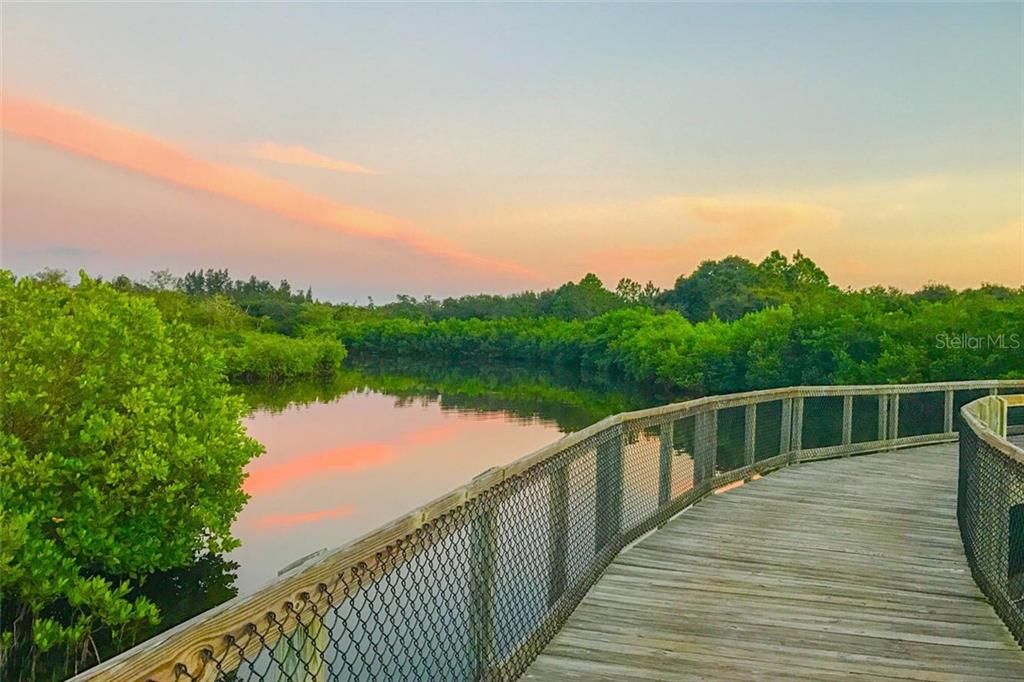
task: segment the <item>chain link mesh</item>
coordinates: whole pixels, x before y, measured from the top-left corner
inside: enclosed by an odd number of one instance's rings
[[[577,439],[531,467],[512,474],[357,563],[341,564],[331,578],[227,635],[188,665],[178,662],[172,674],[176,680],[496,680],[516,679],[529,666],[620,550],[714,489],[788,464],[955,438],[953,410],[967,398],[950,389],[849,394],[803,389],[803,396],[742,398],[694,409],[687,406],[626,417],[601,430]],[[1024,588],[1024,507],[1024,468],[988,448],[965,428],[961,448],[960,515],[965,544],[979,582],[1020,639],[1022,630],[1021,599]],[[1009,524],[1018,529],[1009,547],[1009,564],[993,562]]]
[[[1016,459],[985,441],[968,425],[960,430],[958,510],[958,519],[966,556],[976,581],[1020,645],[1024,648],[1024,455]],[[1012,440],[1024,445],[1024,438],[1011,436]]]

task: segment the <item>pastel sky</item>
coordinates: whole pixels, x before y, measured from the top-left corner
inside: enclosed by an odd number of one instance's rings
[[[842,286],[892,285],[913,289],[932,279],[963,287],[990,281],[1019,286],[1024,280],[1024,8],[1021,4],[664,5],[6,4],[2,6],[3,266],[24,274],[51,267],[144,278],[151,270],[229,267],[235,275],[285,279],[332,300],[387,299],[400,292],[441,295],[548,287],[593,271],[612,286],[623,275],[667,286],[702,260],[734,253],[758,260],[775,248],[809,254]]]

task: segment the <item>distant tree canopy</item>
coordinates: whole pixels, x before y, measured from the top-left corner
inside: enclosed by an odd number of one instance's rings
[[[191,564],[199,553],[219,553],[237,545],[229,529],[247,496],[241,490],[244,465],[262,450],[239,423],[246,407],[226,386],[221,355],[201,332],[182,322],[165,320],[152,300],[123,293],[85,276],[72,288],[58,278],[15,278],[0,270],[0,383],[3,387],[0,434],[0,578],[3,601],[3,660],[15,651],[66,649],[69,661],[82,660],[92,651],[91,638],[98,627],[117,633],[159,617],[151,601],[129,596],[147,573]]]
[[[913,293],[882,287],[840,291],[817,264],[799,251],[789,258],[775,250],[757,264],[735,255],[704,262],[666,291],[624,277],[611,291],[594,273],[552,289],[503,295],[480,294],[440,299],[399,295],[393,303],[363,306],[317,302],[308,288],[302,294],[286,280],[277,285],[255,277],[238,281],[222,269],[195,270],[180,278],[160,270],[143,283],[117,277],[118,288],[152,298],[166,319],[178,320],[205,329],[224,346],[228,372],[233,379],[252,380],[331,375],[349,350],[359,356],[526,361],[620,371],[636,379],[701,392],[755,388],[788,383],[948,379],[1006,375],[1022,371],[1020,348],[1013,354],[1014,333],[1019,335],[1023,289],[988,284],[964,292],[933,282]],[[1008,346],[992,345],[985,353],[937,350],[936,335],[957,332],[1002,337]],[[63,273],[48,271],[37,276],[44,281],[61,280]]]
[[[717,261],[704,261],[690,276],[680,276],[674,287],[657,298],[657,302],[667,308],[677,310],[693,322],[705,321],[714,316],[723,321],[734,321],[748,313],[795,300],[802,294],[829,287],[829,278],[814,262],[797,251],[791,262],[778,251],[774,251],[758,265],[737,256],[729,256]]]

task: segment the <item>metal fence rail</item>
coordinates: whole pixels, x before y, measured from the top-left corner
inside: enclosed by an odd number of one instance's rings
[[[363,538],[295,568],[256,594],[238,598],[188,621],[83,674],[75,679],[152,680],[514,679],[523,672],[622,548],[718,488],[795,463],[956,440],[954,417],[961,406],[982,396],[1024,391],[1024,380],[902,385],[786,388],[706,398],[610,417],[503,468],[488,470],[473,482]],[[987,478],[967,486],[990,485]]]
[[[1024,647],[1024,450],[1010,441],[1015,431],[1010,414],[1024,412],[1024,394],[1004,397],[985,397],[962,407],[964,427],[961,431],[958,503],[958,520],[966,555],[975,580],[1020,644]]]

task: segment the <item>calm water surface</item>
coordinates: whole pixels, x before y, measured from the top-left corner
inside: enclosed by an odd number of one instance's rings
[[[351,365],[329,382],[238,387],[254,409],[244,423],[249,434],[263,444],[267,451],[249,464],[245,488],[251,497],[232,528],[242,547],[222,556],[203,556],[194,565],[151,575],[139,591],[157,603],[163,616],[159,625],[137,632],[138,642],[240,594],[253,592],[295,561],[325,548],[338,547],[460,486],[490,467],[505,464],[610,414],[649,406],[668,399],[601,377],[585,377],[538,368],[418,365],[380,366]],[[99,642],[106,655],[116,652],[107,643]]]
[[[466,482],[490,467],[505,464],[554,440],[562,435],[556,423],[539,417],[527,418],[496,412],[490,414],[443,409],[437,400],[402,401],[386,394],[352,392],[325,404],[291,406],[278,413],[260,409],[245,422],[249,434],[264,444],[267,452],[249,465],[245,490],[252,496],[233,529],[243,546],[226,557],[239,564],[236,583],[242,594],[273,578],[288,563],[323,548],[332,548],[360,536]]]
[[[618,386],[586,384],[577,377],[560,377],[539,370],[451,371],[403,374],[365,368],[332,387],[323,387],[311,402],[299,386],[299,400],[289,400],[289,394],[255,388],[249,400],[259,406],[245,422],[248,433],[266,446],[266,453],[249,464],[245,489],[252,496],[233,528],[243,545],[224,558],[237,564],[235,585],[241,594],[255,590],[291,563],[314,552],[346,543],[464,484],[487,469],[510,462],[608,414],[653,403],[655,399]]]

